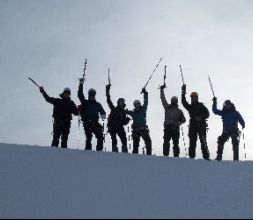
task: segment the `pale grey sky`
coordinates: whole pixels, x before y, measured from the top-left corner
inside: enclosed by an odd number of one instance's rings
[[[251,73],[252,68],[253,46],[252,42],[253,36],[253,1],[247,0],[115,0],[0,0],[0,99],[1,103],[0,114],[0,142],[45,145],[49,145],[51,141],[52,123],[52,107],[44,101],[37,89],[26,79],[27,75],[31,76],[44,86],[50,95],[57,97],[64,87],[71,87],[73,92],[73,100],[78,104],[76,95],[78,83],[77,77],[81,75],[83,66],[83,60],[87,57],[89,62],[86,89],[93,87],[97,89],[98,95],[97,99],[104,105],[109,113],[105,100],[105,86],[107,82],[107,69],[109,65],[112,72],[112,95],[115,102],[120,97],[125,97],[130,110],[134,99],[142,99],[139,93],[160,57],[165,57],[161,66],[168,65],[168,87],[166,94],[168,99],[174,95],[180,96],[181,84],[178,65],[183,65],[189,92],[198,91],[201,99],[211,111],[212,98],[207,79],[207,74],[211,74],[213,79],[220,106],[228,98],[233,101],[246,120],[247,127],[246,131],[248,159],[253,159],[252,136],[252,104],[250,99],[253,77]],[[150,101],[148,113],[148,119],[155,151],[158,155],[162,152],[164,112],[160,102],[158,86],[162,82],[163,72],[162,66],[156,74],[148,88],[150,95]],[[208,138],[212,158],[216,157],[217,139],[221,132],[221,119],[212,114],[208,124],[210,128]],[[76,118],[72,125],[69,144],[71,148],[77,148],[78,127]],[[232,147],[230,141],[226,146],[225,159],[232,159]],[[84,147],[84,136],[81,130],[81,141],[80,148]],[[109,136],[107,138],[107,147],[111,145]],[[183,127],[187,135],[188,123]]]

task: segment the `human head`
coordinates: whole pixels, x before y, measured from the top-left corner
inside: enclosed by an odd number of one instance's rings
[[[69,88],[65,88],[62,94],[61,95],[62,98],[65,99],[70,99],[71,95],[71,89]]]
[[[174,105],[178,105],[178,97],[175,96],[171,98],[171,104]]]
[[[136,111],[137,109],[137,111],[140,110],[141,106],[141,102],[139,100],[135,100],[133,104]]]
[[[96,90],[92,88],[88,91],[88,96],[90,101],[95,101],[96,97]]]
[[[191,100],[192,104],[195,104],[199,102],[199,96],[197,92],[192,92],[191,95]]]
[[[234,105],[230,100],[226,100],[224,103],[224,109],[227,110],[231,110],[234,106]]]
[[[126,99],[120,98],[119,98],[117,103],[118,107],[119,107],[123,109],[126,107],[125,100]]]

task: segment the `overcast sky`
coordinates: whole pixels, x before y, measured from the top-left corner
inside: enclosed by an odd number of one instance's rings
[[[150,95],[148,114],[148,122],[151,132],[155,153],[160,155],[162,151],[164,111],[160,102],[158,85],[162,83],[164,65],[168,65],[168,86],[166,93],[168,100],[174,95],[180,96],[181,82],[178,65],[182,63],[185,73],[185,77],[188,87],[188,94],[192,91],[199,92],[201,101],[211,110],[212,97],[207,78],[208,73],[212,76],[220,107],[226,99],[231,99],[246,120],[246,143],[248,159],[253,159],[252,136],[252,90],[253,25],[253,1],[249,0],[95,0],[0,0],[0,99],[1,103],[0,114],[0,142],[43,145],[47,146],[51,144],[52,120],[52,107],[44,101],[37,89],[27,79],[28,74],[44,86],[49,95],[57,97],[64,87],[70,87],[73,92],[73,100],[79,104],[76,94],[78,83],[77,79],[82,73],[84,59],[88,57],[88,70],[85,92],[92,86],[99,92],[97,98],[109,112],[105,100],[105,86],[107,82],[107,68],[111,67],[112,87],[112,97],[115,103],[120,96],[126,98],[130,110],[135,99],[142,99],[140,91],[160,57],[164,56],[164,60],[148,88]],[[208,141],[212,157],[215,158],[217,147],[217,137],[221,134],[222,128],[221,118],[212,115],[209,121]],[[84,138],[83,131],[78,132],[77,119],[73,120],[69,144],[71,148],[84,148]],[[232,147],[230,141],[225,148],[225,159],[232,159]],[[184,128],[186,136],[188,133],[188,121]],[[107,149],[111,145],[109,136],[107,138]],[[245,153],[241,145],[241,156]],[[78,145],[78,135],[82,140]],[[182,155],[186,154],[182,146]],[[188,118],[188,113],[184,111]]]

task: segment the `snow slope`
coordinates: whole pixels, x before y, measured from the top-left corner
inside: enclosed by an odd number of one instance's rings
[[[177,159],[127,155],[108,153],[86,152],[80,151],[0,144],[0,218],[238,218],[253,218],[253,162],[236,163],[232,162],[221,162],[192,161],[185,159]]]

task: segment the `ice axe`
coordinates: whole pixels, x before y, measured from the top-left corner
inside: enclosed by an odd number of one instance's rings
[[[86,57],[84,64],[84,68],[83,72],[84,70],[83,76],[83,80],[85,80],[87,68],[87,62],[88,62]]]
[[[166,88],[168,86],[166,86],[167,72],[167,67],[165,64],[164,70],[164,74],[163,81],[164,79],[163,86],[160,85],[158,88],[159,89],[163,88],[162,87]]]
[[[164,85],[166,88],[166,84],[167,74],[167,66],[165,64],[165,67],[164,72],[165,70],[164,77]]]
[[[215,95],[213,84],[211,80],[210,75],[208,75],[209,83],[212,91],[213,97],[217,97]]]
[[[110,68],[108,68],[108,85],[112,86],[111,85],[111,81],[110,72]]]
[[[155,68],[152,73],[147,82],[143,88],[142,93],[141,91],[141,95],[143,93],[143,89],[144,91],[153,77],[160,64],[163,59],[163,57],[161,57]]]
[[[182,65],[180,65],[179,68],[180,68],[181,78],[183,85],[185,85],[185,81],[183,72]]]
[[[37,84],[39,83],[37,83],[30,77],[28,77],[28,81],[29,80],[35,85],[39,88],[41,87]]]

